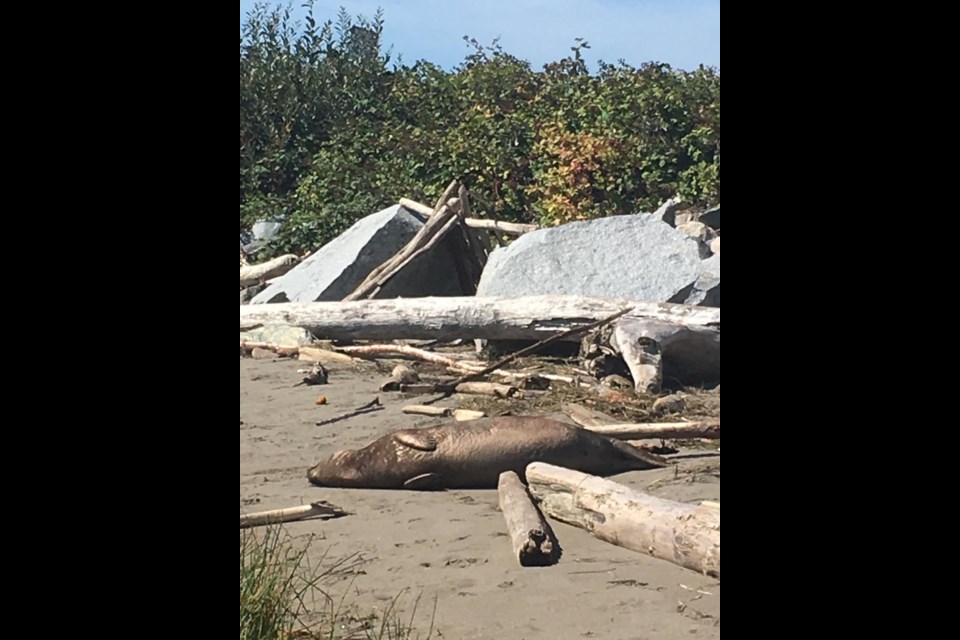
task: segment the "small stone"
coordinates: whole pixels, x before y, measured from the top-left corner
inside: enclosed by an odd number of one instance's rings
[[[401,363],[394,368],[391,374],[391,378],[401,384],[411,384],[419,382],[420,378],[416,371],[409,366]]]
[[[661,414],[670,413],[679,413],[683,411],[686,403],[685,398],[676,394],[672,394],[657,399],[653,404],[653,411]]]

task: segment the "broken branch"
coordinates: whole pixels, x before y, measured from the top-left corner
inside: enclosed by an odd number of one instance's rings
[[[320,501],[309,504],[290,508],[272,510],[240,515],[240,529],[271,524],[295,521],[316,517],[320,517],[324,519],[330,519],[347,515],[342,509],[325,501]]]
[[[512,541],[514,554],[521,566],[547,566],[555,563],[557,558],[556,548],[554,547],[552,531],[535,505],[526,488],[514,471],[506,471],[500,474],[498,486],[499,503]]]

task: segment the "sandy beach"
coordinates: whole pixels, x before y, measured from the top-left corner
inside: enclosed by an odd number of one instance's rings
[[[433,425],[451,420],[401,414],[401,407],[424,399],[376,391],[385,376],[372,363],[329,365],[329,385],[294,386],[303,377],[296,371],[309,365],[292,359],[262,360],[240,358],[240,512],[283,508],[325,499],[351,513],[344,518],[289,523],[285,528],[300,541],[312,535],[308,556],[314,561],[358,554],[365,561],[358,573],[330,587],[331,595],[345,594],[358,611],[384,611],[400,593],[399,605],[407,618],[415,598],[421,596],[414,627],[424,635],[433,619],[434,637],[450,640],[489,639],[534,640],[592,638],[608,640],[633,640],[657,638],[720,638],[720,581],[601,541],[579,529],[551,521],[564,553],[557,566],[522,569],[513,556],[495,490],[427,492],[319,488],[308,483],[305,470],[319,459],[341,449],[358,448],[395,429]],[[675,468],[617,474],[610,479],[657,496],[683,502],[720,501],[720,456],[683,458]],[[376,397],[387,407],[383,410],[323,426],[314,423],[364,405]],[[329,404],[317,407],[315,400],[323,394]],[[456,407],[455,397],[438,405]]]

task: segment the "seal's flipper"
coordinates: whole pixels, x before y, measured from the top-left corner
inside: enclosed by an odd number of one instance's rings
[[[433,473],[424,473],[409,479],[404,482],[404,489],[417,490],[439,490],[443,488],[440,482],[440,475]]]
[[[637,470],[663,468],[668,466],[668,461],[660,456],[651,453],[622,441],[610,438],[615,448],[624,454],[627,459],[638,462]]]
[[[397,442],[404,445],[417,450],[429,452],[436,451],[438,444],[437,439],[433,436],[418,430],[403,430],[395,433],[394,438]]]

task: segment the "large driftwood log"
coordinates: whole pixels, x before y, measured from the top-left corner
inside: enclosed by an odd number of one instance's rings
[[[653,318],[680,325],[720,325],[720,309],[676,304],[636,302],[592,297],[548,295],[510,298],[490,297],[438,297],[336,302],[288,303],[240,305],[240,331],[256,325],[288,324],[305,328],[320,338],[352,340],[435,339],[446,340],[459,339],[539,340],[579,325],[607,317],[627,306],[634,308],[627,317]]]
[[[530,491],[539,502],[543,512],[552,518],[584,529],[600,539],[625,548],[650,555],[711,576],[720,577],[720,509],[712,504],[694,505],[666,500],[635,491],[613,481],[545,463],[535,462],[527,466],[526,475]]]
[[[240,288],[250,286],[258,283],[263,280],[268,280],[284,274],[289,271],[300,262],[300,258],[292,254],[286,254],[260,264],[240,266]]]
[[[325,501],[319,501],[310,504],[289,508],[265,511],[240,515],[240,528],[245,528],[301,520],[309,518],[318,517],[329,519],[346,515],[342,509]]]
[[[627,317],[615,324],[610,345],[620,353],[630,371],[635,384],[635,390],[640,393],[656,393],[660,391],[665,368],[671,372],[671,376],[680,379],[719,379],[720,369],[720,329],[704,326],[680,325],[673,322],[663,322],[657,318],[641,319]]]
[[[720,420],[715,420],[696,422],[656,423],[620,423],[596,425],[584,428],[609,437],[623,440],[646,439],[690,439],[697,438],[720,439]]]
[[[506,471],[500,474],[498,486],[499,502],[513,546],[513,551],[521,566],[547,566],[555,563],[558,557],[558,545],[554,546],[554,537],[550,528],[532,500],[526,488],[514,471]]]
[[[364,358],[391,357],[407,357],[431,363],[449,367],[460,367],[460,360],[464,357],[459,354],[440,354],[407,345],[363,345],[361,346],[351,346],[337,347],[338,352]]]

